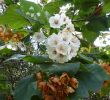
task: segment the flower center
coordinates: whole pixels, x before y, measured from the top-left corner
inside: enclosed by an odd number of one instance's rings
[[[55,40],[54,43],[56,45],[59,43]]]
[[[58,20],[54,20],[54,23],[57,24],[58,24]]]
[[[57,54],[56,49],[55,51],[54,49],[53,54]]]
[[[62,58],[65,56],[63,54],[59,54],[59,57]]]

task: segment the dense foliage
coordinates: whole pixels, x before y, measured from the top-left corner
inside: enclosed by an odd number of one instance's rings
[[[50,100],[75,100],[86,99],[92,94],[98,94],[99,98],[105,96],[109,94],[110,84],[109,80],[110,70],[109,61],[110,63],[110,55],[109,44],[105,47],[100,48],[94,45],[95,40],[101,33],[101,31],[109,31],[110,25],[110,0],[55,0],[48,2],[50,0],[43,0],[39,3],[34,3],[29,1],[23,0],[5,0],[4,2],[0,2],[0,64],[0,100],[35,100],[43,100],[41,99]]]

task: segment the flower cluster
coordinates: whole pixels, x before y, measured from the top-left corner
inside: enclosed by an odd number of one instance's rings
[[[77,55],[77,51],[79,50],[80,44],[79,38],[82,38],[82,36],[81,32],[79,32],[75,31],[74,25],[72,23],[70,18],[69,20],[69,16],[68,18],[64,13],[60,14],[56,14],[55,16],[50,17],[49,22],[51,27],[54,28],[59,28],[63,25],[65,25],[65,29],[64,27],[62,31],[61,29],[58,34],[53,33],[52,35],[48,37],[47,42],[47,46],[46,44],[47,49],[47,53],[48,53],[50,59],[59,63],[62,63],[67,62]]]
[[[36,74],[37,82],[37,87],[41,90],[43,94],[44,100],[66,100],[66,98],[68,95],[69,94],[74,93],[75,91],[78,87],[78,83],[77,79],[72,77],[72,78],[68,76],[68,75],[67,73],[63,73],[60,77],[56,76],[53,76],[49,78],[48,82],[46,82],[44,81],[44,77],[42,72],[40,72]]]
[[[55,28],[59,28],[63,25],[66,24],[71,23],[71,19],[69,19],[68,15],[67,17],[65,13],[60,13],[62,14],[56,14],[53,16],[49,18],[50,27]]]
[[[95,41],[94,40],[94,45],[97,47],[101,48],[105,47],[110,46],[110,31],[101,31],[100,33],[102,34],[98,36],[100,37],[97,37]]]

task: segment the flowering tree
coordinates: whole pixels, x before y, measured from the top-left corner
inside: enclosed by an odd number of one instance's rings
[[[54,0],[46,0],[42,1],[34,2],[23,0],[2,0],[0,3],[0,50],[0,63],[1,61],[0,70],[0,92],[5,94],[6,100],[43,100],[77,100],[85,98],[88,99],[90,92],[97,93],[103,95],[109,92],[109,78],[110,72],[109,61],[110,63],[109,41],[110,39],[108,38],[109,34],[110,20],[110,1],[108,0]],[[0,94],[0,98],[4,99]],[[99,48],[99,44],[102,46]],[[95,38],[97,40],[94,42]]]

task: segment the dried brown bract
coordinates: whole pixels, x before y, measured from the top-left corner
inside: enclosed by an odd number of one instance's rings
[[[103,63],[102,66],[107,73],[109,76],[110,74],[110,65],[107,63]],[[110,84],[110,80],[106,80],[105,82],[104,80],[103,86],[106,87]]]
[[[22,35],[24,34],[18,33],[13,33],[11,29],[6,29],[5,26],[0,26],[0,39],[4,42],[9,42],[11,40],[15,42],[18,42],[22,40],[24,36]]]
[[[72,77],[73,78],[69,77],[70,76],[66,73],[63,73],[62,75],[58,77],[59,76],[53,76],[48,79],[48,81],[46,81],[44,80],[42,72],[38,72],[36,75],[37,81],[37,86],[42,92],[44,99],[45,100],[66,100],[66,97],[70,94],[75,92],[76,88],[78,88],[78,83],[77,79]]]

